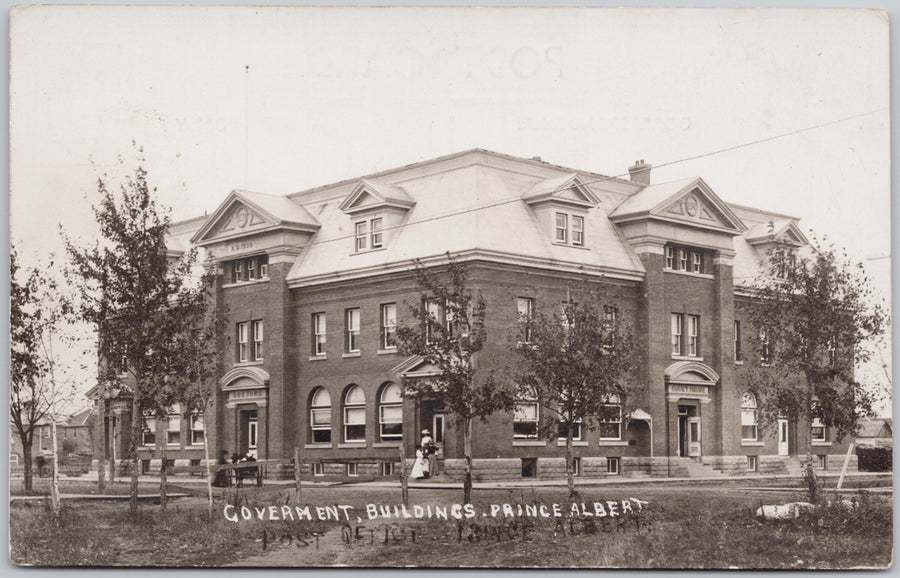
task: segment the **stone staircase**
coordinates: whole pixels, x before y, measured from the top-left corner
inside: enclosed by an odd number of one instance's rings
[[[786,468],[789,475],[793,477],[801,477],[803,473],[803,465],[800,460],[795,457],[788,457],[790,458],[785,458],[783,462]]]
[[[684,457],[672,458],[673,468],[673,477],[706,478],[726,478],[729,477],[720,471],[713,468],[712,465],[704,463],[699,459]],[[675,464],[677,464],[678,473],[675,472]]]

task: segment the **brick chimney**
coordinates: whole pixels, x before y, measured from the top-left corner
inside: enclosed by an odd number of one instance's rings
[[[636,161],[634,165],[629,167],[628,170],[630,174],[630,180],[635,183],[646,186],[650,184],[650,172],[653,166],[645,163],[643,159],[640,160]]]

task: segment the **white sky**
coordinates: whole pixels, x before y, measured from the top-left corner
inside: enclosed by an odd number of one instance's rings
[[[57,223],[76,236],[91,237],[96,176],[112,169],[118,154],[132,160],[131,139],[143,146],[151,179],[176,219],[213,211],[231,189],[244,187],[245,177],[250,190],[283,194],[476,147],[608,174],[622,174],[638,158],[657,165],[827,123],[821,128],[652,171],[653,183],[700,174],[723,200],[800,216],[802,226],[824,233],[858,260],[890,255],[890,149],[887,16],[872,10],[527,8],[339,8],[34,6],[16,9],[11,18],[11,237],[22,245],[25,258],[61,250]],[[890,295],[890,259],[869,261],[869,268],[885,298]],[[250,65],[249,90],[245,92],[245,65]]]

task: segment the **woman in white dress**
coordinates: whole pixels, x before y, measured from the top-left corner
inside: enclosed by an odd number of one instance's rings
[[[422,450],[421,445],[416,445],[416,457],[410,476],[414,479],[420,479],[425,477],[425,473],[427,466],[427,461]]]

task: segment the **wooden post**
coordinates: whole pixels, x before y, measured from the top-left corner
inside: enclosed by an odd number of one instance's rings
[[[851,441],[845,458],[840,476],[837,484],[836,489],[841,489],[842,485],[848,466],[855,442]]]
[[[405,461],[405,444],[401,441],[399,449],[400,451],[400,470],[402,494],[402,502],[404,506],[408,506],[408,478]]]
[[[294,449],[294,474],[297,496],[298,504],[301,497],[301,478],[300,447],[296,446]]]

